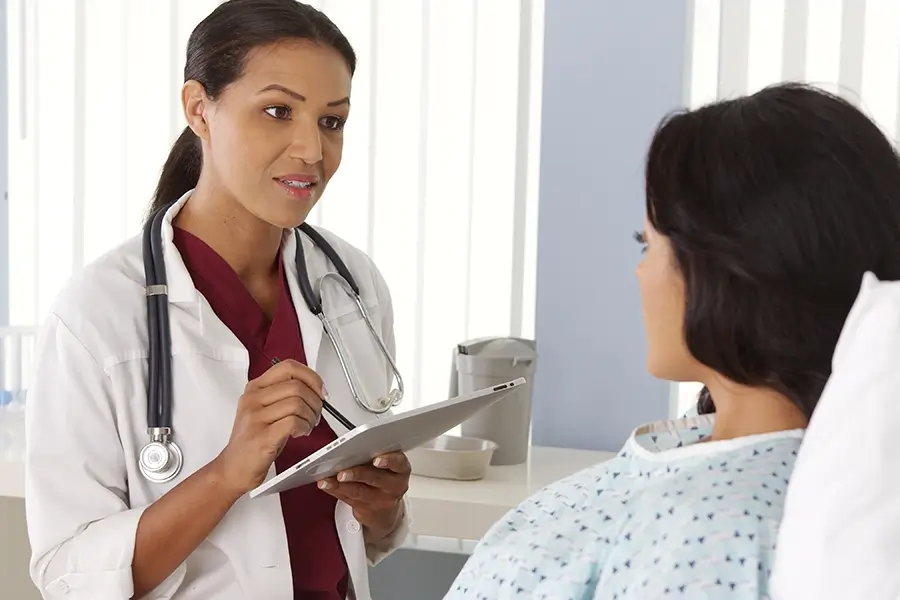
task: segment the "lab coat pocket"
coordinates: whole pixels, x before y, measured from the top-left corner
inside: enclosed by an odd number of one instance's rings
[[[361,399],[370,406],[377,406],[377,400],[390,391],[392,382],[392,372],[388,361],[381,349],[378,340],[382,335],[380,323],[382,318],[379,306],[366,306],[375,331],[371,330],[362,314],[357,310],[328,320]]]

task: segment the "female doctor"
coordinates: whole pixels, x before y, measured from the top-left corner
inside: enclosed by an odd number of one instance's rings
[[[158,229],[149,239],[160,251],[167,279],[154,285],[145,277],[143,236],[136,236],[75,275],[55,302],[38,341],[35,376],[28,403],[26,493],[32,577],[45,598],[305,599],[370,598],[366,569],[401,544],[409,528],[404,499],[410,470],[404,454],[391,453],[325,482],[252,499],[246,493],[348,430],[322,407],[324,398],[352,425],[370,421],[385,412],[370,409],[374,399],[390,391],[395,369],[364,320],[353,297],[323,275],[336,269],[313,239],[292,229],[302,224],[340,164],[355,56],[346,38],[325,15],[294,0],[228,0],[198,25],[189,39],[181,100],[188,124],[163,167],[149,219],[159,216]],[[391,301],[385,282],[367,256],[332,234],[320,232],[354,279],[375,331],[391,356],[394,351]],[[141,453],[154,426],[177,444],[183,463],[178,474],[142,471]],[[168,409],[149,408],[148,370],[169,364],[173,402],[169,422],[147,424]],[[159,295],[167,307],[170,350],[153,364],[148,299]],[[302,289],[306,277],[344,349],[361,403],[354,397],[341,361]]]

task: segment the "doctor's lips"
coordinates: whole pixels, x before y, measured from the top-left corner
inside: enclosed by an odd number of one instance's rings
[[[306,200],[310,198],[313,192],[319,183],[319,178],[315,175],[291,174],[281,177],[275,178],[275,181],[292,196],[299,199]]]

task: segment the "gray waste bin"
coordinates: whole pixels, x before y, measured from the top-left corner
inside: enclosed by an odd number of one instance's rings
[[[454,351],[449,395],[452,397],[522,377],[526,379],[527,383],[493,405],[481,411],[461,425],[462,436],[487,439],[497,443],[499,447],[493,455],[491,465],[515,465],[527,461],[530,441],[532,402],[532,379],[535,371],[537,355],[535,341],[511,337],[493,337],[476,339],[459,344]]]

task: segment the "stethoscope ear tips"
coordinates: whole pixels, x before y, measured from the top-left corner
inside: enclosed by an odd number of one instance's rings
[[[395,406],[399,404],[402,400],[403,396],[403,392],[399,389],[392,389],[389,394],[390,404],[391,406]]]
[[[378,398],[377,402],[380,408],[385,410],[397,405],[401,402],[403,395],[401,391],[397,389],[392,389],[386,397],[382,396]]]

